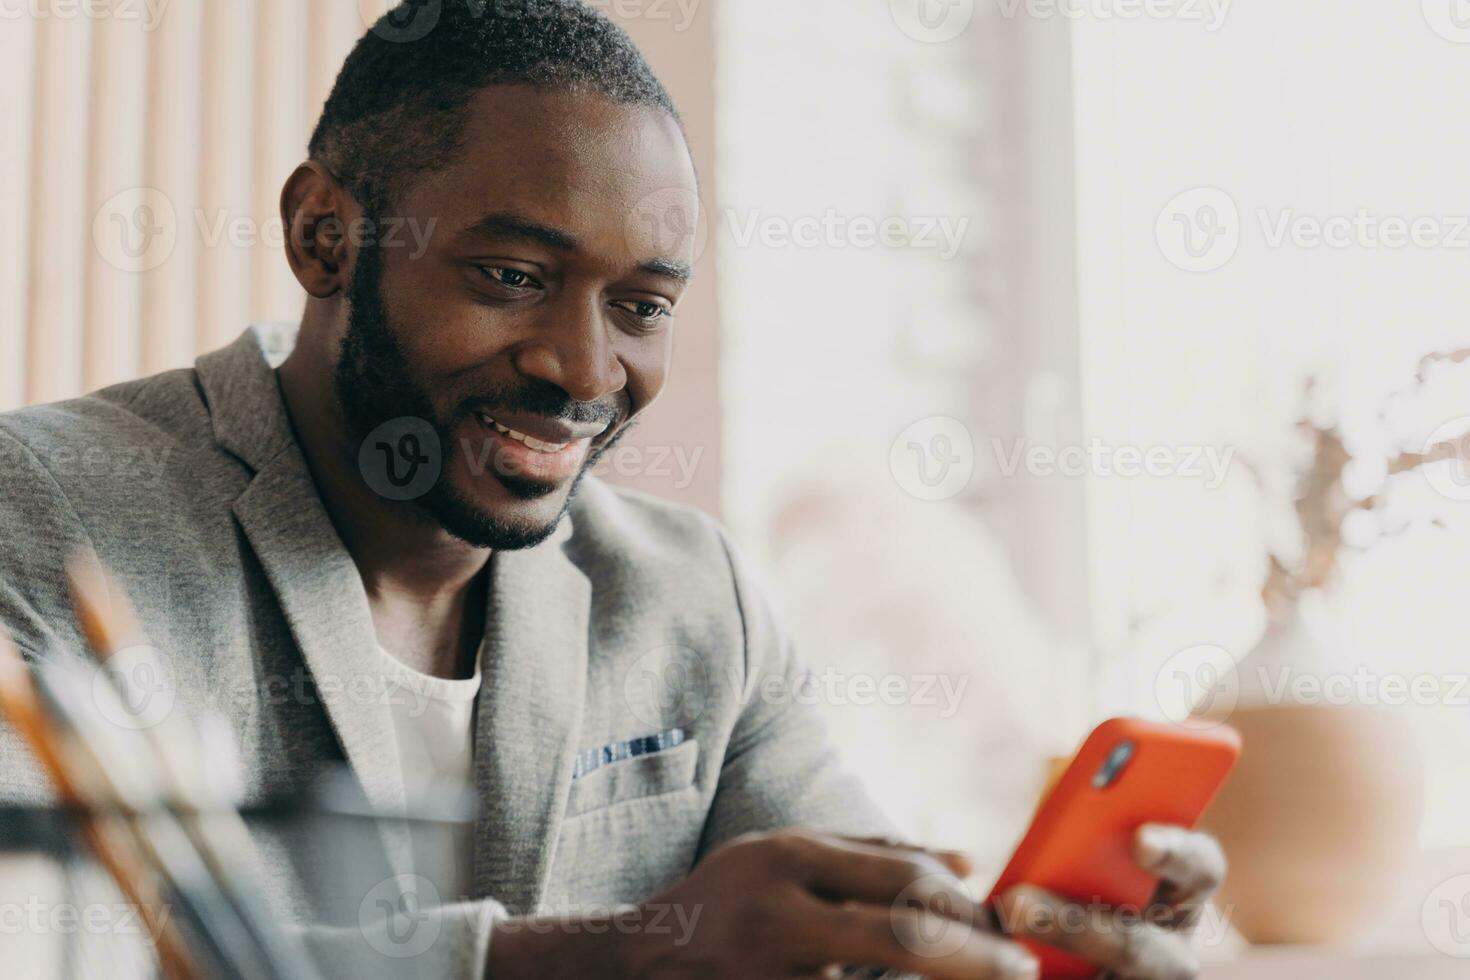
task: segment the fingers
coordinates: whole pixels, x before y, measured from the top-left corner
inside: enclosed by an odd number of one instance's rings
[[[1155,921],[1178,928],[1192,926],[1202,914],[1204,904],[1219,888],[1225,879],[1228,865],[1223,850],[1213,837],[1175,827],[1149,824],[1140,828],[1135,838],[1134,857],[1140,867],[1160,877],[1160,885],[1154,899],[1160,911]]]
[[[1022,947],[992,934],[991,910],[976,904],[958,880],[972,871],[968,859],[956,852],[934,851],[885,838],[842,838],[794,833],[783,840],[780,858],[814,897],[830,900],[815,903],[822,926],[809,933],[803,955],[813,963],[864,962],[935,977],[1034,977],[1040,973],[1034,958]],[[1197,976],[1198,964],[1191,944],[1177,928],[1192,924],[1225,877],[1226,859],[1217,841],[1206,835],[1164,825],[1145,825],[1135,837],[1134,856],[1139,866],[1160,878],[1156,909],[1119,909],[1079,905],[1044,891],[1022,886],[1001,897],[997,909],[1011,937],[1042,943],[1087,960],[1123,980],[1184,980]]]
[[[844,836],[836,839],[850,842],[895,850],[912,851],[932,856],[942,862],[955,876],[963,879],[971,876],[974,872],[973,862],[968,855],[960,851],[930,848],[886,837],[850,837]]]
[[[879,838],[845,838],[800,832],[782,834],[776,856],[811,894],[807,911],[813,928],[804,931],[799,957],[811,963],[864,963],[940,979],[965,977],[1028,980],[1040,975],[1035,958],[1021,946],[993,934],[990,911],[975,901],[957,877],[957,869],[969,870],[968,860],[953,852],[936,852]]]
[[[1198,962],[1187,937],[1147,921],[1140,910],[1115,910],[1099,906],[1081,906],[1042,890],[1024,886],[1006,892],[999,901],[1002,919],[1011,937],[1029,939],[1078,956],[1127,980],[1188,980],[1198,975]]]
[[[1037,980],[1040,967],[1034,956],[1018,945],[921,907],[901,905],[885,908],[848,903],[839,906],[816,902],[809,912],[814,927],[808,934],[802,956],[814,962],[854,962],[885,967],[938,980]]]
[[[896,849],[851,839],[804,833],[783,834],[779,858],[813,894],[836,902],[857,901],[886,907],[900,900],[918,902],[935,913],[965,922],[976,923],[987,921],[984,909],[970,896],[949,866],[936,856],[920,849]]]

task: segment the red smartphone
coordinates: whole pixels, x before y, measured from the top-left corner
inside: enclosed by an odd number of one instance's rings
[[[1194,828],[1240,756],[1241,736],[1226,724],[1199,729],[1118,717],[1103,723],[1092,732],[1055,786],[1042,802],[1030,827],[992,891],[990,901],[1016,885],[1029,884],[1080,902],[1141,909],[1151,900],[1159,880],[1136,866],[1133,856],[1134,835],[1141,825],[1155,823]],[[1040,960],[1044,980],[1084,980],[1097,976],[1100,968],[1072,955],[1027,941],[1026,945]]]

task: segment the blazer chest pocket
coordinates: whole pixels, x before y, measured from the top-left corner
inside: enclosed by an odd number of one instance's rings
[[[566,816],[573,817],[623,802],[662,795],[689,788],[693,784],[698,762],[698,742],[691,739],[669,749],[632,757],[601,766],[586,773],[572,782]]]

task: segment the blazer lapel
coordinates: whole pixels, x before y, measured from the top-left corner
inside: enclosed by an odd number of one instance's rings
[[[545,889],[571,785],[586,688],[591,583],[564,551],[573,529],[567,515],[551,538],[532,549],[494,554],[490,572],[486,643],[482,664],[483,684],[477,708],[475,776],[482,809],[476,832],[475,883],[477,895],[493,897],[517,915],[534,911]]]
[[[275,374],[265,359],[255,327],[228,348],[199,359],[197,372],[209,403],[217,442],[255,470],[252,481],[232,509],[264,570],[313,679],[315,689],[349,763],[375,809],[388,814],[402,813],[406,797],[388,702],[381,696],[381,678],[362,677],[377,639],[360,573],[331,523],[290,427]],[[385,826],[385,842],[396,871],[410,871],[407,839],[401,827]]]
[[[368,668],[377,640],[364,587],[356,567],[322,507],[303,460],[295,453],[284,453],[260,472],[234,506],[234,512],[264,569],[313,678],[316,691],[347,758],[375,809],[403,813],[405,793],[389,707],[381,689],[384,679],[371,677]]]

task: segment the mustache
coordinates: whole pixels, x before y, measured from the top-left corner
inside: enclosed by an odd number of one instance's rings
[[[493,416],[496,411],[536,415],[578,424],[615,424],[629,414],[626,395],[590,402],[575,400],[554,384],[542,382],[522,386],[501,388],[467,399],[462,403],[461,412],[465,414],[484,412]]]

